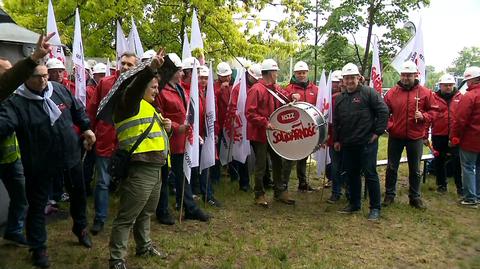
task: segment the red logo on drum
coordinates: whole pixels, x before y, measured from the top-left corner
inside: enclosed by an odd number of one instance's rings
[[[300,118],[300,114],[298,111],[294,110],[287,110],[285,111],[280,113],[277,117],[277,121],[282,124],[286,124],[291,123],[299,119]]]

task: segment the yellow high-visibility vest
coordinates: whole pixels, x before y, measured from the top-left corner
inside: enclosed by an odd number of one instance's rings
[[[142,99],[140,103],[140,108],[138,114],[115,124],[116,131],[119,142],[119,148],[125,150],[129,151],[144,131],[148,128],[152,121],[155,121],[147,137],[144,139],[133,153],[134,154],[156,151],[169,151],[169,139],[164,128],[160,125],[159,120],[160,116],[156,112],[154,107],[146,101]]]
[[[17,141],[15,133],[13,133],[13,134],[2,141],[0,143],[0,164],[4,164],[11,163],[15,161],[20,158],[20,150],[18,146],[18,141]]]

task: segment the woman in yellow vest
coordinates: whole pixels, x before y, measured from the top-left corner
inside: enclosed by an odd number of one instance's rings
[[[120,182],[119,193],[120,198],[117,216],[113,223],[110,241],[110,268],[126,268],[125,261],[130,228],[133,228],[137,256],[154,256],[165,258],[166,254],[154,248],[150,238],[150,217],[154,213],[159,200],[161,185],[161,167],[168,161],[169,143],[168,133],[171,129],[171,121],[158,114],[153,106],[154,100],[159,91],[159,82],[154,73],[163,63],[163,51],[153,57],[151,64],[136,74],[132,82],[125,89],[120,96],[115,108],[113,117],[120,149],[129,151],[144,131],[154,122],[152,127],[148,134],[133,153],[130,159],[128,177]]]

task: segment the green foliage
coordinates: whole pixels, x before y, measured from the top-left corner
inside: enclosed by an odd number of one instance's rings
[[[459,53],[458,57],[454,60],[452,64],[453,66],[449,68],[448,67],[448,72],[453,73],[458,76],[462,76],[464,71],[465,71],[466,67],[473,66],[480,66],[480,47],[464,47]]]

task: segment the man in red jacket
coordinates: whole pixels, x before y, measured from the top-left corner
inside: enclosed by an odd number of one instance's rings
[[[75,83],[71,81],[66,78],[66,69],[64,65],[60,60],[55,58],[52,58],[47,61],[46,65],[48,70],[49,75],[49,79],[50,81],[54,81],[64,85],[68,89],[72,92],[73,95],[75,95]]]
[[[294,75],[285,89],[285,91],[291,95],[296,93],[300,95],[299,101],[307,102],[315,106],[318,92],[318,87],[314,83],[309,81],[308,76],[309,67],[304,61],[300,61],[295,64],[294,69]],[[303,192],[314,191],[314,189],[307,183],[306,166],[308,157],[303,159],[296,162],[296,168],[298,180],[299,181],[298,190]]]
[[[397,85],[390,89],[385,96],[384,100],[389,109],[390,115],[387,128],[389,134],[388,145],[388,161],[386,173],[386,194],[382,205],[387,206],[393,203],[396,193],[397,173],[401,156],[404,148],[406,148],[408,161],[409,173],[409,204],[413,207],[420,209],[426,208],[420,197],[420,165],[423,147],[423,142],[427,140],[428,136],[425,130],[425,126],[430,123],[434,115],[434,103],[433,92],[429,89],[420,85],[417,78],[418,72],[416,64],[412,61],[408,61],[403,64],[401,72],[400,80]]]
[[[266,172],[266,165],[267,151],[270,155],[273,169],[273,178],[275,183],[274,192],[275,199],[286,204],[294,204],[295,200],[291,198],[288,192],[288,184],[292,162],[284,162],[283,158],[273,151],[267,142],[266,130],[275,128],[268,122],[269,116],[282,104],[271,94],[276,93],[281,99],[287,99],[288,94],[276,83],[277,73],[279,69],[277,63],[272,59],[265,59],[262,64],[262,79],[253,85],[248,94],[246,102],[247,137],[253,147],[255,155],[255,204],[265,207],[269,206],[265,194],[265,189],[263,183],[263,178]]]
[[[468,86],[467,93],[461,99],[455,114],[452,131],[450,135],[452,144],[460,146],[460,157],[462,169],[463,181],[463,199],[461,202],[462,205],[476,207],[480,200],[480,67],[474,66],[467,68],[464,73],[464,78]]]
[[[437,112],[432,122],[432,137],[433,147],[439,154],[435,158],[435,169],[437,188],[438,193],[447,193],[447,179],[445,173],[448,158],[452,168],[458,195],[462,196],[462,182],[460,160],[458,151],[458,147],[449,146],[449,133],[450,135],[453,120],[456,110],[462,95],[455,87],[455,80],[453,76],[449,74],[446,74],[441,77],[439,82],[440,90],[434,94],[435,103],[438,107]]]
[[[111,75],[100,80],[87,108],[90,119],[93,119],[92,124],[92,128],[95,132],[97,139],[95,147],[96,153],[96,177],[97,181],[94,194],[95,208],[95,214],[93,226],[91,228],[91,232],[95,235],[102,231],[107,217],[108,210],[109,188],[111,176],[108,172],[108,168],[111,156],[116,148],[118,143],[114,126],[101,120],[96,120],[96,115],[100,102],[109,92],[120,75],[120,74],[132,69],[137,65],[137,57],[132,53],[124,53],[120,59],[120,70]]]

